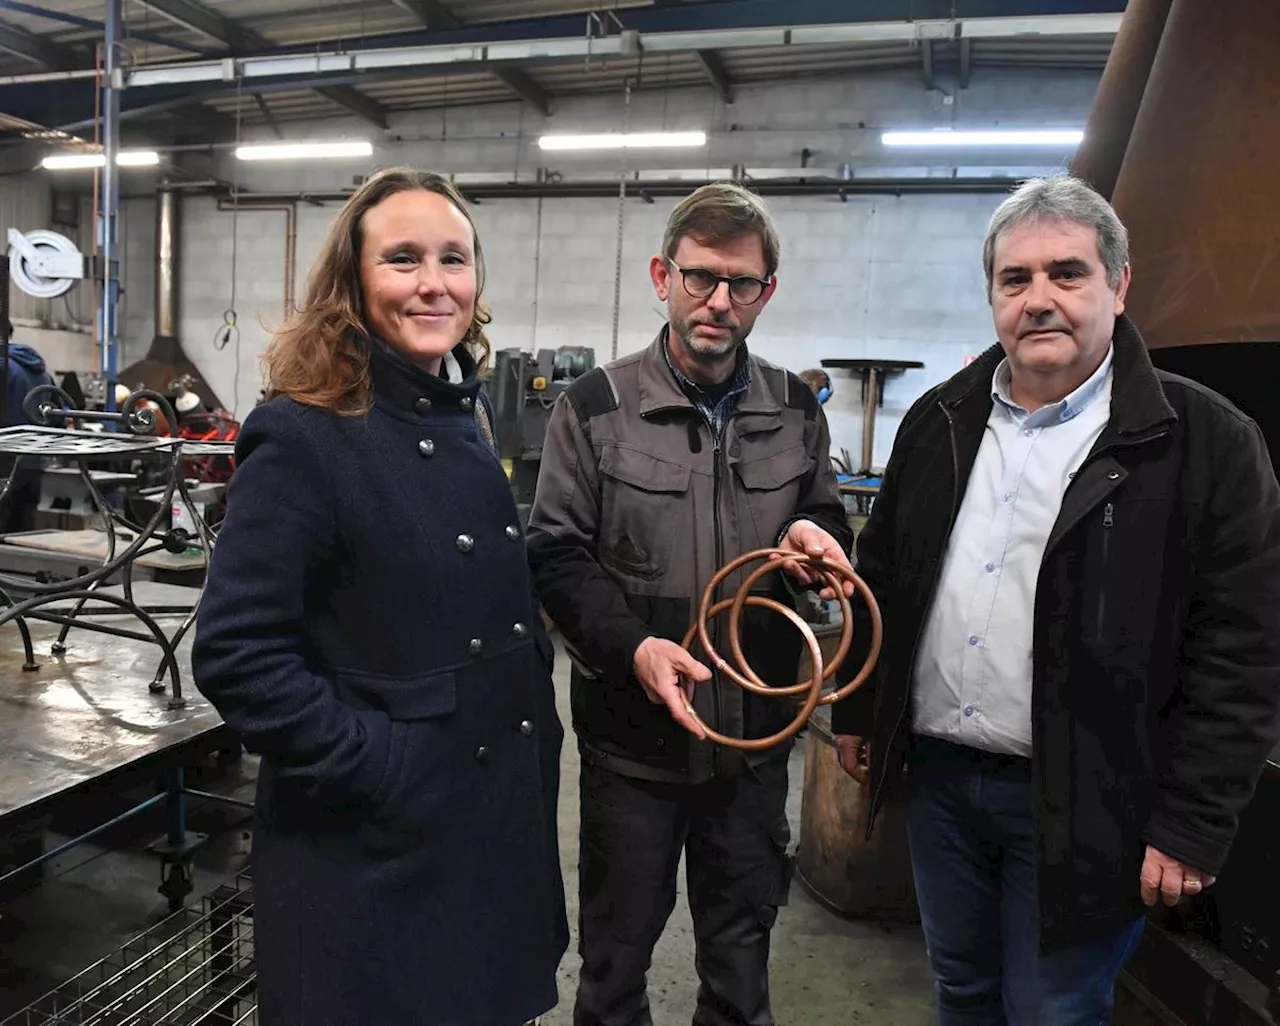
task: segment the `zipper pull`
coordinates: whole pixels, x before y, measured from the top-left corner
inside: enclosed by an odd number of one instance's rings
[[[1112,528],[1114,525],[1114,505],[1109,501],[1104,507],[1103,528]]]

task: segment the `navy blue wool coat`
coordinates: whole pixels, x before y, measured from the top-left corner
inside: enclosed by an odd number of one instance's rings
[[[427,374],[379,347],[372,357],[373,404],[366,416],[346,417],[277,397],[248,416],[236,448],[238,464],[200,609],[193,657],[195,684],[261,759],[253,857],[260,1022],[267,1026],[515,1026],[556,1004],[555,971],[568,939],[556,837],[558,766],[562,737],[551,686],[552,648],[534,604],[514,501],[499,460],[477,427],[474,405],[483,400],[472,359],[459,348],[465,379],[461,385]]]

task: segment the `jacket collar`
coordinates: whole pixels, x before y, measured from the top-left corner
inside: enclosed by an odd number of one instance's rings
[[[1140,333],[1128,316],[1122,314],[1116,321],[1113,337],[1111,414],[1108,431],[1122,439],[1143,435],[1160,426],[1176,422],[1178,417],[1165,395]],[[954,410],[975,411],[980,406],[989,411],[992,402],[990,388],[993,375],[1005,355],[1001,346],[996,343],[944,385],[939,398],[943,405]]]
[[[638,378],[640,398],[640,416],[646,416],[661,410],[679,408],[693,410],[694,406],[677,381],[668,363],[665,348],[669,332],[669,325],[664,325],[653,342],[641,353]],[[782,405],[760,371],[759,362],[743,346],[746,360],[752,361],[747,391],[740,397],[736,408],[738,413],[779,414]]]
[[[471,410],[476,402],[480,386],[476,361],[465,344],[460,344],[451,352],[461,372],[461,382],[452,382],[429,372],[407,360],[383,342],[374,339],[370,348],[370,372],[374,400],[380,405],[400,413],[419,416],[430,410]]]

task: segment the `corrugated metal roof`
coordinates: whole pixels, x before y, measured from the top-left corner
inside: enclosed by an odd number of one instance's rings
[[[1105,66],[1113,43],[1112,36],[1060,36],[1052,38],[1033,38],[983,39],[974,41],[972,53],[974,66],[1001,67],[1067,67],[1099,69]]]
[[[737,82],[762,81],[782,77],[821,75],[871,68],[896,67],[918,65],[921,60],[919,51],[907,43],[879,42],[854,45],[820,45],[733,49],[718,51],[731,80]]]
[[[514,99],[515,95],[509,86],[490,74],[475,74],[449,77],[428,77],[380,84],[363,88],[361,92],[390,109],[397,110],[508,101]]]
[[[212,12],[280,46],[323,40],[361,38],[421,28],[416,16],[392,0],[198,0]],[[923,62],[919,48],[909,42],[732,49],[717,51],[730,80],[736,84],[916,66]],[[552,96],[621,91],[627,78],[638,79],[641,90],[706,84],[706,73],[694,54],[660,54],[637,58],[608,58],[528,65],[524,71]],[[1113,44],[1110,36],[1024,36],[1002,39],[978,38],[971,45],[972,67],[1049,67],[1101,69]],[[449,77],[413,74],[395,81],[373,80],[359,87],[366,95],[392,110],[507,101],[514,92],[495,75],[470,71]],[[652,0],[440,0],[441,6],[469,24],[647,6]],[[217,52],[221,47],[211,36],[175,23],[147,6],[145,0],[125,0],[127,30]],[[102,33],[14,11],[0,9],[0,22],[30,32],[53,44],[82,47],[89,54],[100,41]],[[334,116],[342,109],[311,90],[303,88],[266,97],[273,116],[283,120]],[[126,44],[131,59],[139,63],[182,59],[191,53],[134,37]],[[99,22],[104,17],[103,0],[35,0],[50,9]],[[934,65],[945,67],[959,61],[959,45],[951,41],[933,44]],[[0,74],[17,74],[37,70],[32,62],[3,53],[0,57]],[[258,105],[246,96],[241,117],[247,125],[265,121]],[[210,108],[233,115],[234,95],[207,102]]]
[[[369,36],[420,29],[424,26],[409,11],[385,0],[268,0],[222,0],[215,8],[223,16],[277,44],[284,45],[327,40],[354,40]]]
[[[621,92],[628,78],[634,79],[638,89],[654,89],[706,83],[706,76],[693,54],[663,54],[639,58],[618,58],[582,60],[538,67],[529,69],[530,76],[552,95],[575,95],[592,92]]]

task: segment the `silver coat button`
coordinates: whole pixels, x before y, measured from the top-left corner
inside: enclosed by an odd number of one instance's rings
[[[472,536],[468,534],[460,534],[455,540],[456,546],[461,553],[468,553],[472,551],[474,547],[474,540]]]
[[[520,539],[521,535],[520,530],[517,525],[508,525],[505,529],[505,533],[507,538],[512,541],[516,541]]]
[[[414,409],[417,414],[424,415],[432,408],[432,402],[429,398],[423,397],[416,400],[414,404]]]
[[[527,737],[532,735],[534,730],[534,726],[532,722],[528,720],[525,720],[521,722],[519,729],[522,735]]]
[[[477,761],[483,761],[487,758],[488,752],[488,748],[485,746],[481,746],[476,750],[475,757]]]
[[[469,397],[463,397],[459,402],[460,408],[464,411],[470,411],[473,406],[473,400]]]
[[[473,656],[477,656],[481,654],[483,650],[483,641],[477,637],[470,640],[468,647],[469,654]]]
[[[421,456],[426,457],[430,457],[434,454],[435,448],[434,441],[430,439],[421,439],[418,444],[418,449]]]
[[[526,625],[520,621],[513,625],[513,634],[518,639],[524,639],[527,635],[528,631]]]

